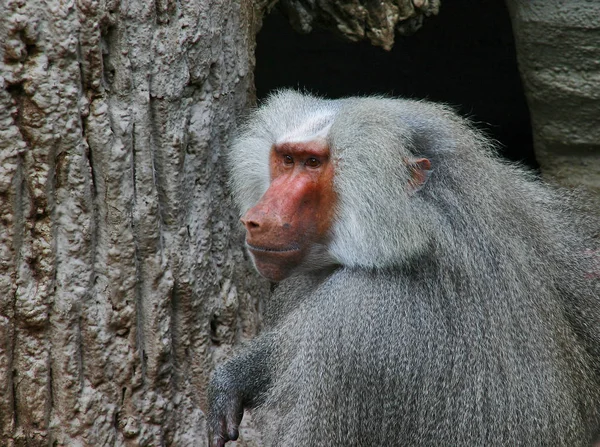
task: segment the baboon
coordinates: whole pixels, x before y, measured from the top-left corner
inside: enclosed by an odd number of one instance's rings
[[[247,121],[230,150],[232,189],[246,229],[246,247],[258,272],[278,285],[269,301],[264,332],[214,371],[208,393],[209,446],[220,446],[236,438],[244,410],[252,409],[267,446],[554,446],[592,446],[600,426],[600,303],[598,282],[590,273],[589,248],[575,195],[544,184],[534,174],[497,156],[493,142],[447,107],[423,101],[371,97],[327,100],[292,91],[281,91],[272,95]]]

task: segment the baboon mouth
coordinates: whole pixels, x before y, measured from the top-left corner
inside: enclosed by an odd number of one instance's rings
[[[246,242],[246,245],[248,249],[255,252],[268,253],[286,253],[298,251],[301,249],[296,245],[282,248],[276,247],[266,247],[256,246]]]

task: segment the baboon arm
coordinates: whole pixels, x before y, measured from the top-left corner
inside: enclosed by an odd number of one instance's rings
[[[255,407],[261,400],[271,381],[272,357],[272,334],[266,333],[253,341],[239,354],[217,368],[212,376],[208,390],[208,412],[207,417],[209,440],[209,447],[222,447],[228,440],[237,440],[239,433],[239,426],[243,417],[244,409]]]

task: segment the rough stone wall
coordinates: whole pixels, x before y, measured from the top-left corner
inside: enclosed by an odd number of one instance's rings
[[[511,16],[517,49],[518,60],[531,114],[536,155],[544,175],[568,186],[583,186],[600,196],[600,2],[589,0],[507,0]]]
[[[374,45],[390,50],[394,44],[396,32],[406,35],[414,33],[422,26],[424,17],[435,15],[439,12],[441,0],[381,0],[375,1],[353,0],[280,0],[278,6],[289,19],[291,24],[298,32],[309,33],[316,26],[324,27],[333,31],[344,38],[353,41],[368,40]]]
[[[260,325],[257,297],[268,292],[268,285],[250,271],[244,258],[236,214],[229,201],[222,155],[233,130],[235,118],[247,108],[253,91],[254,39],[266,3],[247,0],[154,0],[3,0],[0,4],[0,446],[26,445],[30,446],[205,445],[205,432],[202,402],[207,378],[215,362],[230,351],[232,344],[255,334]]]

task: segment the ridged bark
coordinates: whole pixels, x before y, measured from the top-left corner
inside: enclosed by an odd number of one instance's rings
[[[235,120],[252,102],[255,35],[265,6],[249,0],[68,1],[2,0],[0,12],[0,445],[42,446],[205,445],[204,388],[213,365],[239,340],[253,336],[260,325],[259,298],[268,292],[268,285],[251,272],[244,258],[236,212],[230,204],[223,154],[235,127]]]

